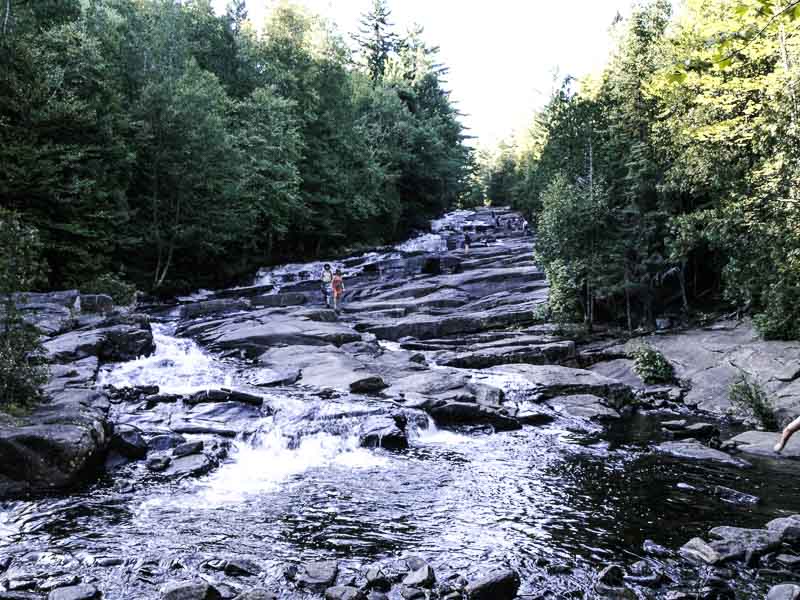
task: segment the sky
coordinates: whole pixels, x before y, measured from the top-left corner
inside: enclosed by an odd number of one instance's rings
[[[554,86],[556,78],[560,81],[566,75],[581,76],[602,68],[606,61],[610,47],[609,28],[618,12],[627,14],[631,0],[390,0],[393,20],[399,33],[416,22],[425,28],[424,38],[428,44],[441,46],[440,60],[451,69],[446,80],[470,134],[477,137],[479,145],[488,147],[527,127],[535,110],[543,105]],[[369,10],[372,0],[297,0],[312,10],[331,18],[345,34],[357,30],[360,15]],[[271,4],[270,0],[247,0],[250,19],[258,26],[262,22]],[[226,0],[214,0],[219,7],[224,7]]]

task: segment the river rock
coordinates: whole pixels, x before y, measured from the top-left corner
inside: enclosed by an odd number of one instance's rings
[[[253,306],[266,307],[284,307],[301,305],[307,303],[307,296],[302,293],[292,292],[294,293],[283,293],[262,295],[253,297],[251,301]]]
[[[520,422],[502,409],[495,409],[477,404],[478,403],[462,402],[435,401],[424,405],[429,413],[438,424],[447,425],[489,424],[497,431],[514,431],[522,428]]]
[[[235,597],[234,600],[278,600],[278,596],[273,593],[266,590],[254,589],[242,593]]]
[[[410,587],[422,587],[429,588],[435,583],[436,579],[434,571],[431,566],[426,564],[410,573],[403,579],[403,585]]]
[[[363,594],[358,588],[347,586],[337,586],[326,589],[325,594],[325,600],[363,600],[364,598]]]
[[[800,600],[800,585],[788,583],[774,586],[770,589],[766,598],[766,600]]]
[[[116,427],[110,443],[110,447],[121,455],[132,460],[139,460],[146,457],[148,450],[148,445],[138,430],[129,426],[120,426]]]
[[[218,590],[203,580],[191,580],[193,581],[172,582],[165,585],[161,591],[161,600],[222,600]]]
[[[171,450],[187,441],[183,435],[169,433],[171,434],[162,434],[154,436],[147,441],[149,450],[156,451],[162,451]]]
[[[69,487],[93,475],[102,464],[110,442],[110,426],[107,421],[107,412],[110,405],[106,395],[94,390],[68,389],[52,396],[49,401],[39,407],[17,427],[0,427],[0,499],[32,492],[45,492]]]
[[[178,458],[172,460],[167,468],[163,471],[164,475],[175,478],[182,478],[192,476],[201,476],[211,471],[215,465],[213,461],[205,455],[201,454],[195,454]]]
[[[174,458],[178,458],[195,454],[201,454],[204,448],[204,443],[201,439],[197,441],[185,442],[173,448],[172,455]]]
[[[259,407],[263,405],[264,401],[263,397],[238,391],[223,389],[218,390],[207,390],[196,393],[183,401],[188,405],[192,406],[203,403],[239,402]]]
[[[466,588],[466,595],[469,600],[512,600],[516,597],[520,584],[520,577],[516,572],[510,569],[502,569],[488,573],[469,583]]]
[[[753,529],[725,526],[710,529],[709,535],[715,539],[708,544],[720,554],[722,561],[737,559],[742,559],[749,553],[761,556],[779,548],[781,543],[780,533],[767,529]]]
[[[745,460],[733,457],[724,452],[707,447],[696,441],[687,440],[683,441],[665,442],[655,447],[655,451],[665,454],[673,456],[677,458],[685,459],[717,462],[723,464],[740,468],[747,468],[752,466]]]
[[[388,577],[380,567],[375,566],[367,569],[365,573],[366,587],[369,589],[375,590],[383,592],[388,592],[391,587],[391,583]]]
[[[362,379],[350,383],[349,388],[352,393],[361,394],[371,394],[379,392],[387,388],[388,386],[380,376],[369,376]]]
[[[108,314],[112,312],[114,308],[114,303],[112,297],[106,294],[81,294],[80,299],[81,310],[85,312]]]
[[[748,431],[731,438],[730,442],[736,445],[736,449],[741,452],[748,454],[760,456],[766,456],[775,458],[780,457],[796,459],[800,458],[800,436],[792,436],[781,453],[777,454],[774,450],[774,446],[779,440],[781,434],[761,431]]]
[[[146,463],[146,468],[151,471],[159,473],[165,471],[169,466],[172,460],[169,456],[165,456],[153,456],[149,458]]]
[[[49,361],[56,363],[72,362],[92,356],[98,357],[102,362],[119,362],[133,360],[141,356],[148,356],[154,352],[155,346],[148,316],[143,315],[128,315],[128,316],[108,319],[101,327],[92,327],[73,331],[51,338],[44,342],[43,346]]]
[[[758,504],[762,501],[759,497],[722,486],[714,486],[714,494],[727,502],[734,504],[754,506]]]
[[[377,448],[379,447],[391,450],[403,450],[409,447],[406,428],[407,422],[405,418],[401,415],[397,415],[393,417],[387,416],[376,417],[369,419],[362,430],[360,446],[370,448]]]
[[[304,588],[313,592],[322,593],[328,588],[333,586],[336,580],[339,568],[337,561],[318,561],[303,564],[298,569],[294,576],[294,580],[298,587]]]
[[[616,420],[620,418],[620,414],[615,410],[606,406],[602,398],[588,394],[579,394],[581,395],[561,396],[547,402],[547,404],[557,412],[565,415],[597,421],[601,421]]]
[[[722,561],[722,555],[701,538],[694,538],[680,548],[679,553],[685,559],[697,564],[703,564],[716,565]]]
[[[78,585],[76,586],[63,587],[51,591],[48,596],[48,600],[96,600],[102,597],[98,589],[92,585]]]
[[[183,319],[192,319],[242,311],[247,309],[251,306],[248,301],[241,299],[214,299],[187,304],[181,307],[181,315]]]
[[[248,368],[246,375],[249,383],[257,387],[272,387],[287,386],[295,384],[301,378],[302,374],[301,369],[293,368],[273,369],[264,367],[253,370]]]
[[[767,523],[766,527],[780,536],[781,541],[792,544],[800,543],[800,515],[793,515],[788,517],[774,519]]]

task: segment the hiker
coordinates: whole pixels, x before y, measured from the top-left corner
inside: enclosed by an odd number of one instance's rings
[[[464,250],[465,254],[469,254],[470,244],[471,246],[472,241],[471,236],[467,233],[465,233],[464,240]]]
[[[336,312],[340,311],[340,304],[342,296],[345,290],[342,273],[340,269],[337,269],[333,277],[331,285],[333,296],[333,305]]]
[[[780,453],[784,448],[786,444],[793,434],[800,430],[800,416],[798,418],[789,423],[783,431],[780,440],[776,444],[774,448],[775,452]]]
[[[331,291],[333,276],[330,264],[324,264],[321,280],[321,291],[327,308],[329,308],[331,303]]]

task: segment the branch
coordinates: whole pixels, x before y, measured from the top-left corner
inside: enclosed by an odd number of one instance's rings
[[[758,31],[746,44],[737,50],[734,50],[724,57],[716,61],[711,62],[717,64],[725,62],[734,58],[741,54],[745,50],[756,40],[762,36],[771,25],[796,7],[800,6],[800,0],[795,0],[791,2],[779,12],[773,15],[772,17],[763,28]]]

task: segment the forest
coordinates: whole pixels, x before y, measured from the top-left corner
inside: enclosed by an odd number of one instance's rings
[[[559,83],[546,106],[536,113],[528,130],[505,141],[496,151],[483,153],[480,170],[473,179],[473,198],[484,194],[496,204],[510,204],[523,210],[537,223],[537,255],[551,283],[550,312],[558,320],[615,323],[625,328],[652,327],[657,317],[667,315],[680,319],[722,307],[753,315],[760,332],[768,339],[800,338],[800,148],[798,104],[800,73],[800,3],[770,0],[689,0],[675,5],[665,0],[638,3],[629,18],[618,18],[611,29],[614,49],[604,70],[578,81],[569,77]]]
[[[397,240],[458,202],[471,168],[471,153],[445,81],[447,69],[437,62],[437,48],[424,41],[422,28],[397,33],[386,0],[365,3],[362,29],[349,39],[324,19],[288,2],[277,2],[263,25],[250,22],[244,0],[232,0],[224,14],[216,14],[210,0],[5,0],[0,11],[0,218],[6,231],[26,232],[42,249],[39,274],[28,282],[36,289],[69,288],[126,295],[134,288],[164,296],[202,287],[235,283],[265,264],[329,255]]]

